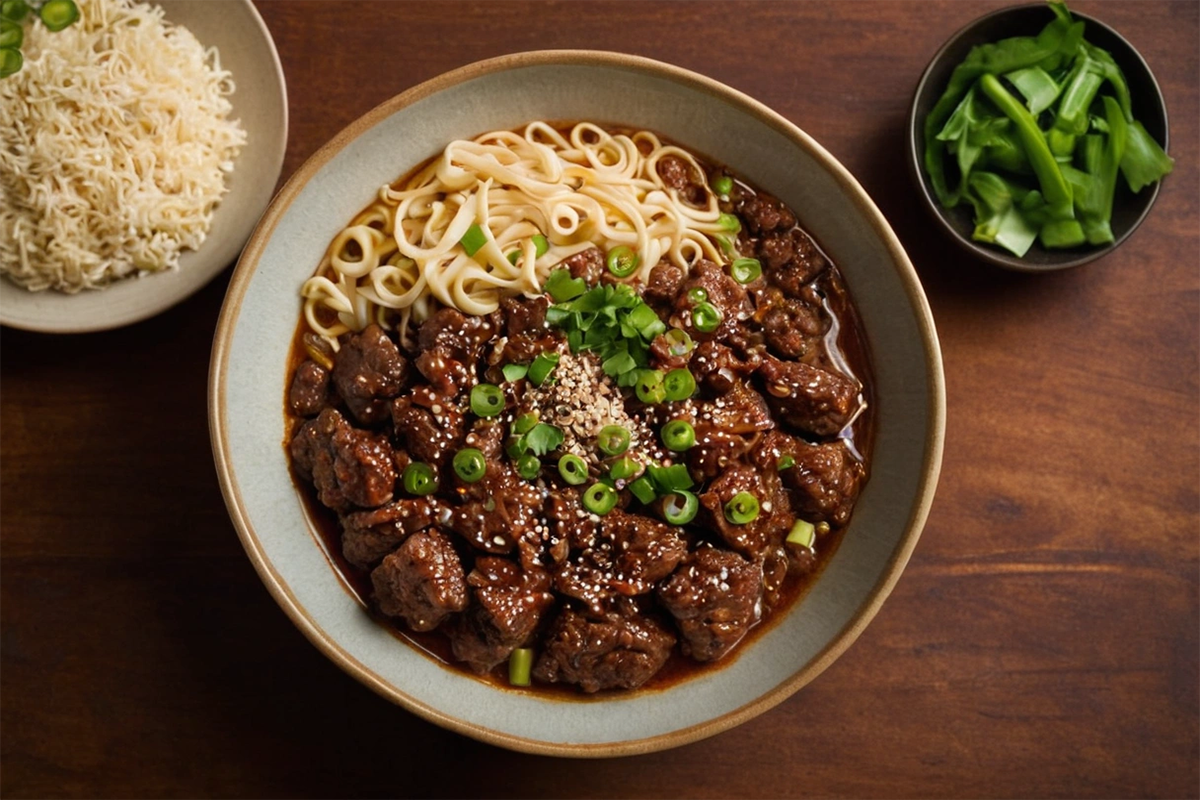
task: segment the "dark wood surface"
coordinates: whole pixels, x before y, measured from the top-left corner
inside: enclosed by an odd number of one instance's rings
[[[260,2],[290,82],[291,128],[285,176],[347,123],[391,95],[472,60],[532,48],[602,48],[656,57],[708,75],[765,102],[816,137],[859,178],[897,230],[923,280],[940,330],[948,391],[948,420],[942,481],[922,539],[895,592],[859,641],[817,681],[771,711],[731,732],[676,750],[600,763],[518,755],[445,732],[382,700],[339,671],[294,629],[259,582],[226,515],[209,454],[205,397],[210,342],[229,272],[173,311],[123,330],[68,338],[3,329],[0,445],[2,536],[2,793],[6,796],[622,796],[1187,797],[1198,793],[1198,550],[1200,538],[1200,362],[1198,8],[1195,2],[1081,2],[1076,6],[1124,32],[1154,68],[1168,102],[1176,167],[1148,221],[1121,250],[1081,270],[1031,277],[989,269],[960,255],[923,215],[904,169],[902,128],[910,95],[929,57],[953,31],[1001,2],[604,3]]]

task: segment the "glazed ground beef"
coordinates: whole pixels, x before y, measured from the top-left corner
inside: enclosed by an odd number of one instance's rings
[[[294,419],[288,449],[296,474],[337,520],[336,546],[375,612],[408,633],[439,638],[450,661],[505,683],[507,662],[523,657],[535,687],[562,683],[587,693],[630,690],[652,684],[668,663],[707,665],[730,657],[759,623],[779,613],[812,576],[847,524],[868,473],[869,376],[841,276],[781,201],[731,179],[719,207],[738,222],[731,244],[762,273],[736,273],[731,264],[698,258],[687,271],[665,260],[650,269],[646,283],[615,277],[599,248],[582,249],[555,267],[585,291],[633,289],[642,319],[661,323],[640,346],[637,381],[619,382],[604,361],[562,322],[572,306],[544,295],[503,297],[496,312],[481,317],[437,307],[404,335],[374,324],[295,361],[285,405]],[[688,161],[670,156],[656,166],[666,187],[700,209],[719,170],[701,174]],[[695,384],[679,396],[653,393],[683,373]]]

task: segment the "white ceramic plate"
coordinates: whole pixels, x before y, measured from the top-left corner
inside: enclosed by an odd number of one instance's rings
[[[817,143],[777,114],[738,92],[690,72],[641,58],[583,50],[518,54],[461,68],[390,100],[349,126],[299,170],[268,209],[234,273],[218,326],[210,372],[210,429],[217,469],[232,519],[260,576],[292,621],[332,660],[375,691],[438,724],[502,746],[555,755],[596,756],[642,752],[683,744],[741,723],[784,699],[830,664],[858,635],[886,597],[913,549],[932,499],[942,451],[944,390],[936,333],[917,277],[893,231],[856,181]],[[299,287],[315,268],[333,234],[371,200],[380,187],[441,150],[448,141],[539,119],[616,122],[649,128],[720,162],[787,203],[842,270],[857,303],[874,361],[877,423],[871,476],[843,542],[816,584],[800,602],[729,664],[667,689],[571,703],[495,687],[444,667],[408,647],[372,620],[346,590],[318,545],[290,476],[282,443],[288,352],[300,316]]]
[[[287,97],[283,73],[271,35],[250,0],[159,0],[168,21],[186,26],[204,46],[217,46],[223,66],[231,72],[237,88],[231,99],[234,118],[240,119],[247,132],[247,143],[235,162],[236,167],[228,180],[229,190],[215,211],[209,235],[199,249],[182,254],[178,270],[127,279],[100,290],[70,295],[54,291],[30,292],[0,277],[0,323],[23,329],[57,333],[78,333],[116,328],[156,315],[198,291],[236,258],[272,196],[282,168],[287,139]]]

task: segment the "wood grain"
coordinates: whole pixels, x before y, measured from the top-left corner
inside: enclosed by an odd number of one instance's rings
[[[1120,251],[1082,269],[1040,277],[1002,273],[962,257],[925,217],[904,171],[902,130],[908,101],[927,60],[946,37],[999,2],[483,3],[260,0],[290,85],[291,129],[285,176],[347,123],[385,99],[430,77],[477,59],[527,49],[585,47],[635,52],[699,71],[764,101],[817,138],[859,178],[892,223],[922,276],[941,333],[948,389],[948,425],[942,481],[922,542],[895,592],[859,641],[818,680],[772,711],[730,732],[680,749],[600,764],[513,754],[444,732],[381,700],[331,665],[292,628],[258,581],[226,516],[211,463],[204,401],[209,347],[228,274],[163,316],[117,331],[69,338],[4,330],[0,339],[0,723],[0,793],[7,797],[341,796],[477,797],[792,797],[1182,797],[1198,795],[1200,600],[1200,220],[1199,11],[1194,2],[1080,2],[1073,5],[1117,28],[1141,50],[1161,81],[1170,113],[1175,167],[1149,220]]]

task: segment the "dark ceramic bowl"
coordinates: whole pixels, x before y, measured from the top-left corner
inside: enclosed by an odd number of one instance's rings
[[[1045,3],[1001,9],[975,20],[954,34],[933,58],[919,82],[911,105],[907,132],[909,169],[925,203],[940,228],[963,248],[980,259],[1004,268],[1028,272],[1043,272],[1079,266],[1103,256],[1120,246],[1147,216],[1158,195],[1161,181],[1133,194],[1123,180],[1118,180],[1111,221],[1114,243],[1060,250],[1043,249],[1037,241],[1021,259],[998,247],[973,240],[973,210],[969,204],[946,210],[938,201],[923,166],[925,118],[941,96],[955,67],[964,60],[973,46],[1010,37],[1035,35],[1053,19],[1053,13]],[[1124,73],[1131,94],[1133,115],[1166,150],[1168,145],[1168,122],[1165,104],[1159,87],[1148,65],[1134,47],[1116,31],[1090,16],[1071,11],[1074,17],[1085,22],[1085,40],[1108,51]]]

